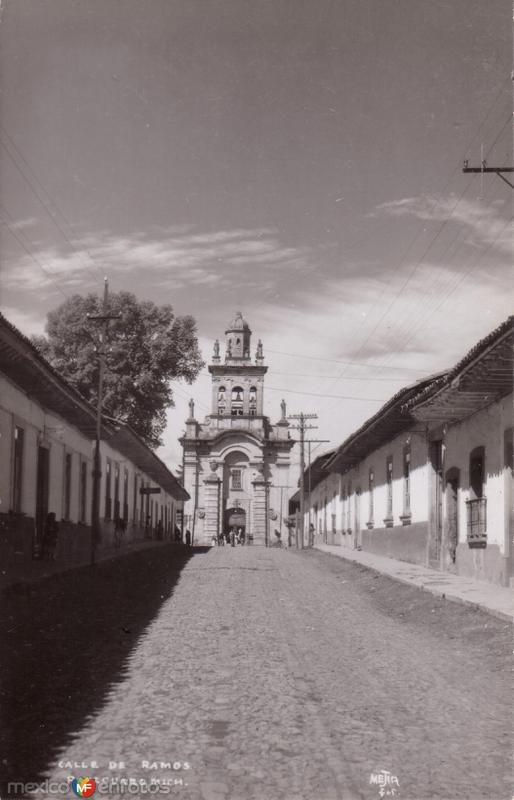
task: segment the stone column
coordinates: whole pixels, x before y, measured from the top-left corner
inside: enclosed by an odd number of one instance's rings
[[[204,480],[205,491],[204,498],[205,513],[204,528],[204,543],[209,544],[214,536],[217,541],[220,525],[220,487],[221,481],[216,472],[218,464],[214,461],[210,461],[211,472]]]
[[[251,527],[250,533],[253,537],[253,544],[267,546],[269,542],[268,503],[269,483],[261,472],[260,472],[252,482],[253,490]]]

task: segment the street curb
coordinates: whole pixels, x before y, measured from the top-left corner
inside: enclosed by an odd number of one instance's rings
[[[468,606],[476,610],[480,610],[504,621],[514,624],[514,619],[510,614],[496,609],[492,609],[485,604],[460,597],[434,587],[420,585],[405,578],[382,572],[376,568],[363,563],[355,559],[347,558],[343,555],[325,551],[315,547],[314,549],[323,554],[332,557],[341,559],[348,563],[358,564],[362,568],[389,578],[398,582],[429,593],[442,599]]]

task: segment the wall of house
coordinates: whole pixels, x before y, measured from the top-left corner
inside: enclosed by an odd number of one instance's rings
[[[36,535],[36,508],[38,448],[43,445],[49,453],[48,512],[55,512],[59,527],[57,557],[65,564],[85,563],[89,560],[91,548],[91,526],[93,443],[71,424],[64,419],[48,412],[4,376],[0,374],[0,557],[5,564],[20,557],[31,558],[41,547]],[[155,537],[158,521],[162,519],[164,529],[167,515],[168,530],[163,530],[164,538],[170,538],[176,522],[176,500],[166,492],[150,497],[152,515],[149,524],[140,515],[141,497],[138,493],[141,485],[156,485],[107,443],[101,442],[102,476],[100,491],[101,547],[113,546],[114,524],[105,518],[105,497],[106,461],[109,457],[113,465],[118,463],[120,470],[120,501],[123,505],[123,476],[125,467],[128,472],[128,523],[125,542],[151,535]],[[24,430],[20,507],[18,513],[13,513],[14,459],[14,437],[16,426]],[[66,455],[71,455],[69,510],[67,514],[65,495],[65,471]],[[81,500],[81,464],[86,464],[85,474],[86,482],[84,501]],[[136,511],[134,516],[134,475],[138,475]]]
[[[0,460],[1,468],[0,499],[0,513],[2,517],[2,556],[7,561],[18,553],[30,557],[41,546],[35,535],[38,447],[45,447],[49,453],[48,510],[55,513],[60,526],[59,539],[59,550],[72,562],[85,558],[90,548],[91,481],[92,459],[91,442],[65,420],[46,411],[4,376],[0,376]],[[16,426],[24,430],[20,506],[16,514],[12,514],[14,503],[13,491],[14,439]],[[64,520],[65,453],[70,453],[72,457],[70,488],[70,511],[68,519]],[[85,518],[80,520],[80,463],[85,461],[87,480],[85,510]]]
[[[125,537],[128,541],[155,537],[159,526],[159,521],[162,521],[162,538],[173,538],[173,532],[176,524],[177,502],[170,494],[162,489],[159,494],[142,495],[140,491],[143,487],[156,487],[156,483],[130,461],[110,446],[108,442],[101,442],[101,467],[102,473],[100,493],[100,519],[102,539],[105,543],[112,543],[114,535],[115,505],[115,481],[116,469],[119,469],[119,508],[118,513],[120,517],[125,518],[127,524]],[[111,504],[110,511],[107,507],[106,485],[108,473],[107,466],[108,460],[110,464]],[[127,507],[124,511],[124,481],[125,469],[127,473]]]
[[[311,492],[311,522],[315,526],[316,536],[328,543],[350,548],[360,547],[365,550],[416,563],[425,563],[427,550],[429,494],[428,485],[427,445],[424,432],[419,431],[421,426],[413,425],[410,429],[374,451],[360,462],[340,475],[335,473],[327,475]],[[404,455],[407,449],[410,453],[410,510],[405,505]],[[392,515],[388,512],[387,465],[392,458]],[[370,500],[370,471],[373,471],[374,481],[371,507]],[[309,516],[307,508],[304,528],[308,530]]]
[[[314,525],[316,540],[351,548],[360,547],[364,550],[414,563],[428,564],[429,535],[434,536],[434,522],[431,508],[434,498],[434,484],[427,437],[421,423],[416,423],[408,430],[371,453],[358,464],[340,475],[329,474],[310,492],[310,515],[307,501],[304,525],[306,544],[309,521]],[[513,577],[514,565],[512,518],[512,453],[509,464],[506,455],[507,432],[512,428],[513,394],[464,420],[439,430],[443,443],[443,462],[442,537],[438,567],[465,575],[506,586]],[[471,497],[470,480],[470,454],[477,447],[484,447],[485,461],[483,493],[487,500],[486,514],[487,538],[486,547],[470,547],[468,543],[467,504]],[[457,507],[458,540],[454,561],[449,542],[449,502],[445,487],[445,475],[459,469],[459,481]],[[407,447],[410,451],[410,515],[405,505],[404,455]],[[387,462],[392,457],[392,513],[389,517],[387,498]],[[374,476],[373,510],[371,515],[369,482],[370,469]]]
[[[510,547],[508,498],[511,493],[512,472],[505,461],[505,432],[512,427],[513,394],[462,421],[449,427],[444,438],[444,473],[453,468],[459,469],[458,510],[458,541],[456,557],[456,569],[458,573],[505,585],[510,578],[508,560]],[[470,548],[467,541],[467,501],[471,498],[470,481],[470,454],[476,447],[484,447],[485,459],[485,477],[483,491],[487,501],[486,512],[486,526],[487,542],[484,548]],[[443,512],[446,531],[448,510],[445,502]]]

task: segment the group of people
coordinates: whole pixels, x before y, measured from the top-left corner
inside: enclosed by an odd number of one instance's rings
[[[230,530],[218,535],[217,539],[213,536],[212,545],[225,546],[225,545],[234,547],[236,544],[241,545],[245,545],[245,532],[243,528],[236,528],[234,525]]]

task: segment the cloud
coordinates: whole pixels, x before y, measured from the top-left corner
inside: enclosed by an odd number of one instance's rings
[[[272,228],[222,230],[210,232],[199,232],[188,226],[152,233],[137,232],[131,235],[115,235],[102,232],[80,238],[81,250],[63,250],[56,247],[41,248],[33,253],[35,261],[24,256],[4,267],[4,286],[11,289],[41,288],[54,278],[64,287],[72,287],[91,282],[91,278],[99,280],[95,274],[124,275],[149,272],[160,285],[166,285],[168,276],[172,277],[174,286],[213,284],[236,278],[241,281],[252,277],[254,267],[269,269],[279,265],[293,269],[308,268],[310,254],[307,248],[284,246]]]
[[[28,228],[36,227],[39,223],[38,219],[30,217],[25,219],[18,220],[9,224],[10,228],[17,231],[22,231]]]
[[[6,319],[27,336],[36,335],[41,335],[44,333],[45,323],[41,318],[39,314],[31,314],[30,312],[22,311],[17,308],[9,306],[2,306],[1,310]]]
[[[379,216],[381,212],[387,215],[397,217],[412,216],[423,221],[448,222],[463,226],[467,235],[466,243],[476,246],[490,245],[496,252],[512,256],[512,241],[511,220],[500,213],[496,204],[491,204],[486,201],[471,200],[451,195],[445,198],[438,198],[426,195],[417,197],[406,198],[381,204],[370,216]]]

